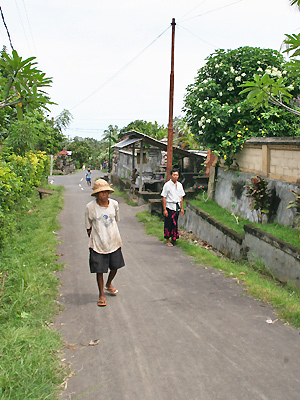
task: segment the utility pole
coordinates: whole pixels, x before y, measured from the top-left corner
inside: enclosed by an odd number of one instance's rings
[[[111,132],[109,129],[109,150],[108,165],[108,173],[110,173],[111,169]]]
[[[171,176],[172,165],[173,157],[173,109],[174,87],[174,53],[175,31],[175,18],[173,18],[171,23],[172,27],[172,37],[171,58],[171,62],[170,85],[169,108],[169,115],[168,132],[167,155],[167,180],[169,180]]]

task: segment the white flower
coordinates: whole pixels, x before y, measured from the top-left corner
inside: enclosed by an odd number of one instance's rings
[[[205,121],[206,119],[203,115],[201,118],[201,121]]]
[[[272,72],[270,69],[266,69],[265,72],[265,73],[270,75]]]
[[[203,134],[203,131],[199,130],[198,134],[199,132],[199,135],[201,135]]]
[[[261,64],[261,61],[257,61],[258,64]]]
[[[199,88],[199,92],[202,92],[203,90],[203,88]]]
[[[227,75],[227,73],[228,72],[224,71],[224,75]]]
[[[217,64],[214,66],[217,68],[219,68],[219,65]]]
[[[228,87],[228,91],[230,91],[234,90],[234,87],[232,86],[230,87]]]
[[[205,125],[204,126],[203,124],[202,129],[205,129]]]
[[[242,77],[246,76],[246,73],[242,73],[241,75]]]
[[[222,96],[224,94],[221,92],[219,92],[219,96]]]
[[[220,118],[217,118],[217,122],[220,123],[221,122]]]
[[[257,71],[262,72],[263,72],[263,70],[260,66],[257,70]]]
[[[235,81],[240,82],[241,80],[241,76],[237,76],[235,79]]]
[[[201,104],[200,103],[199,108],[202,108],[204,106]]]
[[[237,110],[239,113],[241,111],[241,107],[238,107]]]
[[[208,103],[208,100],[204,100],[204,103]]]
[[[232,111],[234,110],[230,109],[229,108],[228,113],[232,113]]]
[[[285,74],[283,75],[287,74],[287,72],[285,69],[283,72],[282,70],[282,74]]]
[[[230,71],[233,73],[235,73],[235,71],[233,67],[231,65]]]
[[[212,121],[209,119],[207,119],[206,122],[209,123]]]
[[[201,82],[204,84],[208,83],[208,80],[206,79]]]
[[[293,85],[289,85],[287,88],[287,89],[292,90],[294,90],[294,86]]]

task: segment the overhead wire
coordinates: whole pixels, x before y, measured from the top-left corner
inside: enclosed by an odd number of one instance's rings
[[[201,41],[205,43],[214,48],[214,49],[218,47],[217,45],[212,44],[201,38],[197,35],[185,27],[179,24],[176,25],[181,29],[184,29],[185,30],[197,38]]]
[[[240,0],[233,2],[223,6],[219,7],[215,9],[210,10],[201,14],[179,21],[181,22],[190,21],[188,20],[194,19],[200,17],[201,17],[210,13],[223,9],[235,4],[239,3],[246,0]]]
[[[199,7],[208,0],[203,0],[202,2],[193,8],[188,12],[183,15],[178,21],[179,22],[181,22],[182,17],[183,18],[192,12]]]
[[[32,32],[31,26],[28,15],[27,10],[25,3],[25,0],[23,0],[23,5],[25,12],[26,17],[28,25],[31,38],[33,45],[36,55],[37,55],[37,52],[34,39]]]
[[[119,70],[102,84],[92,92],[86,97],[70,109],[71,110],[72,110],[84,102],[88,99],[105,86],[115,78],[122,72],[131,64],[142,54],[158,40],[169,28],[170,30],[170,26],[169,26],[160,34],[149,44],[141,51],[135,56]]]
[[[31,47],[29,42],[28,39],[27,35],[23,22],[20,11],[17,1],[18,0],[15,0],[15,2],[18,13],[21,24],[24,34],[26,41],[30,52],[31,54]]]

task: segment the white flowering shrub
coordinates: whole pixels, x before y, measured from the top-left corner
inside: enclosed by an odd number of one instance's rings
[[[225,163],[229,165],[233,162],[235,155],[242,147],[245,140],[252,136],[294,136],[298,134],[297,118],[279,107],[273,107],[266,109],[253,110],[251,105],[246,101],[247,94],[240,95],[241,89],[240,85],[247,81],[252,80],[255,75],[262,76],[266,74],[272,78],[274,77],[284,79],[286,75],[284,57],[276,50],[247,47],[241,47],[235,50],[218,50],[209,56],[205,65],[199,70],[194,83],[188,86],[183,108],[191,131],[201,144],[209,149],[218,153],[225,159]],[[295,97],[300,91],[294,81],[290,80],[287,84],[292,85]]]

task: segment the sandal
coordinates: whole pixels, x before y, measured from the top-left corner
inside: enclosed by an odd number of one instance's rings
[[[103,299],[99,299],[97,303],[97,304],[99,307],[103,307],[106,306],[106,299],[102,300]]]
[[[116,295],[118,292],[119,291],[115,288],[109,288],[105,287],[105,290],[112,295]]]

